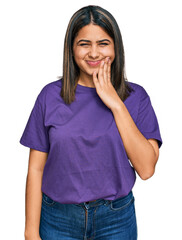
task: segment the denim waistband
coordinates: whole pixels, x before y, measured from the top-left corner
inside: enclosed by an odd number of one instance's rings
[[[75,204],[75,205],[84,207],[88,209],[88,208],[93,207],[99,206],[102,205],[106,205],[106,206],[110,204],[111,202],[116,201],[117,201],[123,198],[123,199],[125,198],[132,197],[133,195],[132,191],[130,191],[129,194],[123,197],[120,197],[114,200],[96,199],[98,200],[96,200],[87,202],[83,202],[78,204]]]
[[[94,207],[102,205],[106,205],[110,204],[111,200],[99,199],[96,200],[87,202],[83,202],[78,204],[74,204],[78,206],[83,206],[87,208],[87,209],[91,207]]]

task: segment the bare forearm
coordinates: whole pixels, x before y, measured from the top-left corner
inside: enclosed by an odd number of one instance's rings
[[[25,212],[26,216],[25,229],[25,235],[26,239],[31,239],[32,235],[35,239],[36,236],[38,239],[39,235],[39,231],[40,219],[41,210],[42,194],[41,190],[42,176],[42,172],[37,170],[31,169],[30,168],[27,176],[26,187],[26,197]]]
[[[112,110],[118,130],[122,139],[126,152],[133,166],[140,176],[141,178],[146,179],[153,174],[153,173],[157,159],[155,152],[152,146],[148,140],[143,136],[135,124],[126,107],[122,101],[116,108]]]

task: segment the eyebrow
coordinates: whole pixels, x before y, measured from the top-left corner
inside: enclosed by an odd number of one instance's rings
[[[106,39],[102,39],[102,40],[95,41],[98,43],[105,42],[106,41],[110,43],[110,40]],[[78,41],[77,44],[78,44],[83,41],[83,42],[87,42],[90,43],[91,41],[90,40],[82,39]]]

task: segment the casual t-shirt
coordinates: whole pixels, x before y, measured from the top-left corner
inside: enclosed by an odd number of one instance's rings
[[[112,112],[103,102],[97,93],[95,88],[88,87],[78,84],[76,88],[75,99],[70,105],[65,104],[60,94],[62,84],[61,79],[52,82],[43,87],[37,98],[20,141],[23,145],[36,150],[48,153],[48,157],[44,168],[41,188],[42,192],[46,194],[55,201],[61,203],[76,204],[98,199],[113,200],[127,195],[133,187],[136,179],[135,171],[129,161],[120,135],[115,122]],[[124,103],[139,130],[147,139],[152,138],[156,139],[160,148],[162,142],[158,122],[149,97],[144,88],[137,84],[129,82],[134,91],[132,91]]]

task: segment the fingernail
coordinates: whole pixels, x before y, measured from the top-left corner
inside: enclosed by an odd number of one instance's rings
[[[105,62],[103,60],[101,63],[101,66],[103,66]]]

